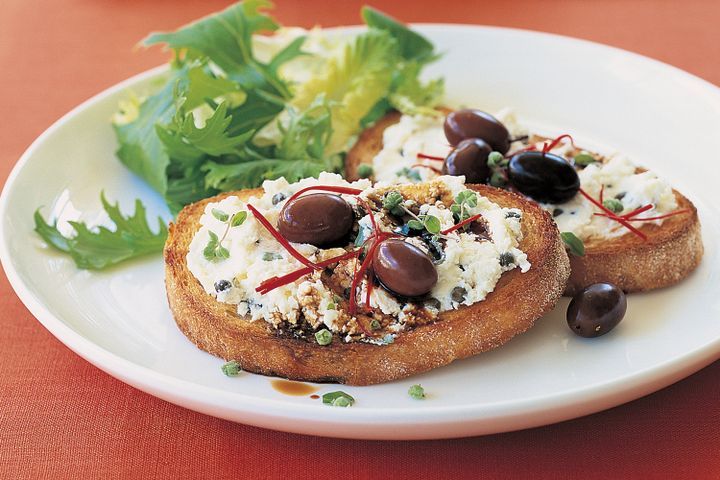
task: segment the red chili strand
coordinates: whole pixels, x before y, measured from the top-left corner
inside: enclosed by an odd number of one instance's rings
[[[476,214],[461,222],[445,230],[441,231],[441,234],[445,235],[454,231],[468,224],[473,222],[482,217],[482,215],[480,214]]]
[[[647,240],[647,236],[639,230],[631,225],[624,219],[618,216],[613,212],[600,203],[581,188],[580,187],[579,191],[585,198],[608,215],[608,217],[616,221],[625,227],[632,232],[640,237],[644,240]]]
[[[357,200],[363,207],[366,210],[371,222],[373,231],[373,234],[379,230],[377,226],[375,218],[372,210],[369,205],[365,200],[358,197]]]
[[[375,251],[381,242],[393,235],[388,232],[382,232],[378,231],[366,240],[366,243],[372,240],[372,243],[368,250],[366,255],[359,269],[355,273],[351,287],[348,311],[353,316],[356,312],[358,307],[357,298],[357,290],[362,279],[372,263],[372,259]]]
[[[518,154],[525,152],[532,151],[536,151],[537,147],[533,144],[530,145],[524,148],[505,155],[505,158],[509,158]]]
[[[631,221],[652,221],[662,219],[681,214],[690,213],[691,209],[683,209],[661,215],[653,217],[639,218],[633,218],[627,220]]]
[[[276,240],[295,258],[304,265],[311,268],[321,268],[307,259],[290,244],[270,223],[255,207],[250,204],[246,204],[255,217]]]
[[[413,168],[420,167],[430,169],[439,174],[442,174],[442,170],[435,167],[429,166],[431,165],[418,164],[414,164],[409,168]]]
[[[313,272],[315,270],[307,266],[280,277],[275,276],[265,280],[255,289],[257,292],[264,295],[277,288],[292,283],[301,278]]]
[[[311,273],[315,269],[308,267],[304,267],[279,277],[275,276],[265,280],[256,288],[256,291],[262,294],[268,293],[270,291],[281,286],[291,283],[304,276]],[[360,253],[362,249],[356,249],[335,257],[317,263],[318,266],[325,267],[331,264],[357,257]]]
[[[326,191],[338,193],[342,193],[350,195],[359,195],[363,190],[350,187],[334,186],[318,185],[304,188],[298,191],[289,198],[287,202],[289,202],[304,193],[308,191],[318,190],[321,191]]]
[[[599,195],[599,202],[602,204],[604,204],[604,190],[605,186],[604,183],[601,187]]]
[[[422,159],[436,161],[441,161],[441,162],[445,161],[445,157],[433,156],[420,152],[419,154],[418,152],[416,156],[418,159]]]
[[[630,221],[634,221],[638,222],[659,220],[662,219],[681,214],[689,213],[691,211],[688,209],[683,209],[675,211],[669,213],[657,216],[652,217],[636,218],[628,218],[624,220]],[[608,215],[601,213],[594,214],[600,216],[608,217]]]
[[[649,204],[648,204],[630,212],[624,215],[622,215],[622,218],[627,219],[629,219],[638,215],[639,214],[649,210],[653,208],[653,205]]]
[[[260,222],[288,251],[292,255],[307,266],[279,277],[272,277],[263,281],[255,290],[262,294],[268,293],[274,289],[295,281],[310,273],[315,269],[319,269],[336,262],[359,256],[363,247],[342,255],[315,264],[309,261],[293,248],[272,226],[263,215],[251,205],[247,205],[253,214]],[[357,197],[357,200],[369,214],[373,232],[364,243],[372,242],[365,258],[358,269],[356,262],[350,294],[348,311],[351,315],[355,314],[359,305],[357,301],[357,288],[372,264],[372,257],[379,244],[385,239],[395,235],[390,232],[383,232],[379,230],[370,205],[363,199]],[[348,194],[358,196],[363,190],[347,187],[325,186],[311,186],[300,190],[289,198],[288,202],[308,191],[317,190]],[[366,304],[370,309],[370,299],[374,283],[372,278],[368,276],[368,282]],[[358,322],[365,334],[370,335],[362,322]],[[417,165],[432,169],[439,172],[439,170],[429,166]]]
[[[557,137],[548,144],[547,142],[544,143],[542,153],[544,154],[549,152],[559,144],[562,139],[566,138],[570,139],[571,145],[576,149],[572,136],[568,134],[564,134]]]

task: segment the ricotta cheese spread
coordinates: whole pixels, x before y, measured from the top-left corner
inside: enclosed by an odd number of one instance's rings
[[[453,149],[448,143],[443,130],[444,116],[403,115],[398,123],[390,126],[383,133],[383,148],[373,159],[374,180],[389,184],[431,180],[439,175],[434,169],[439,168],[440,162],[419,158],[418,153],[443,158]],[[622,203],[622,209],[618,214],[628,213],[642,206],[651,205],[650,209],[632,218],[639,220],[661,216],[677,209],[677,202],[670,185],[651,171],[638,172],[636,167],[628,158],[616,154],[590,164],[578,171],[582,189],[597,200],[602,189],[604,199],[615,199]],[[552,214],[560,231],[573,233],[582,240],[597,238],[611,238],[627,234],[628,230],[619,223],[606,217],[595,215],[601,211],[584,197],[578,194],[567,202],[560,204],[540,204],[543,208]],[[508,129],[511,138],[525,138],[512,143],[508,155],[533,145],[540,151],[543,146],[544,140],[530,143],[526,138],[533,140],[540,139],[519,123],[511,109],[504,109],[494,115]],[[570,141],[566,139],[557,144],[550,152],[571,159],[576,150]],[[648,221],[660,225],[664,219]]]
[[[255,289],[266,280],[294,272],[304,267],[265,228],[249,211],[248,204],[252,204],[272,225],[277,226],[280,213],[288,198],[301,189],[311,186],[345,186],[362,190],[361,195],[341,195],[353,208],[357,225],[344,247],[322,249],[308,244],[290,244],[311,262],[318,262],[339,256],[362,245],[363,236],[372,230],[371,214],[379,230],[387,232],[397,231],[397,222],[382,206],[382,198],[391,188],[401,191],[409,210],[419,216],[431,215],[439,219],[441,232],[457,224],[450,207],[457,196],[465,190],[463,177],[441,176],[424,185],[371,186],[369,179],[350,183],[337,174],[322,173],[318,179],[308,179],[292,184],[283,179],[263,182],[263,195],[242,200],[235,195],[207,205],[187,255],[187,266],[206,292],[221,302],[236,305],[238,314],[253,321],[266,321],[276,328],[298,335],[326,328],[347,341],[361,340],[376,343],[388,343],[396,333],[420,324],[436,320],[439,313],[483,300],[492,291],[503,272],[516,268],[525,273],[530,267],[526,254],[520,250],[522,211],[504,208],[477,194],[475,205],[465,209],[465,216],[481,215],[483,232],[456,230],[435,235],[432,246],[425,237],[396,235],[432,256],[440,251],[441,255],[434,261],[439,279],[430,293],[421,299],[402,299],[375,283],[369,298],[370,313],[362,312],[369,320],[377,321],[373,332],[346,308],[351,284],[361,259],[350,258],[339,262],[332,268],[307,274],[293,282],[261,294]],[[229,253],[223,258],[207,258],[204,251],[214,236]],[[244,210],[249,214],[241,225],[230,228],[227,219]],[[363,278],[356,291],[357,297],[365,302],[369,283]],[[358,199],[371,206],[368,214]]]
[[[605,199],[615,199],[621,202],[623,208],[617,212],[620,216],[646,205],[652,205],[652,208],[632,218],[639,219],[656,217],[676,210],[678,206],[671,186],[651,171],[636,173],[636,166],[624,156],[614,156],[603,162],[592,163],[578,173],[582,189],[597,200],[601,195]],[[581,195],[577,195],[563,204],[542,204],[541,206],[552,214],[559,230],[572,232],[582,240],[597,238],[611,238],[627,234],[628,230],[619,223],[604,216],[594,215],[600,211]],[[664,219],[659,219],[646,222],[660,225]]]

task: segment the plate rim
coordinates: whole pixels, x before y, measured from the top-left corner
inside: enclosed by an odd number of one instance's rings
[[[556,394],[522,398],[509,401],[451,406],[418,406],[411,409],[367,407],[352,409],[323,409],[323,420],[315,418],[318,408],[316,404],[301,405],[278,399],[265,399],[239,392],[231,392],[181,379],[135,363],[101,347],[60,320],[23,281],[10,254],[9,246],[4,233],[0,237],[0,262],[15,293],[30,312],[50,333],[78,355],[112,376],[134,387],[179,405],[213,415],[197,407],[188,407],[188,403],[201,402],[209,406],[226,407],[231,404],[238,413],[318,422],[320,426],[337,427],[342,424],[376,423],[380,421],[387,425],[436,425],[463,422],[483,422],[495,419],[513,418],[530,427],[578,417],[619,405],[665,387],[720,358],[720,337],[672,359],[608,381]],[[17,161],[7,178],[0,195],[0,215],[7,215],[10,210],[10,196],[19,174],[45,140],[76,116],[107,98],[140,82],[151,80],[167,71],[168,65],[161,65],[132,76],[90,97],[63,115],[34,140]],[[552,33],[505,27],[465,24],[421,23],[412,25],[425,33],[443,29],[499,31],[530,37],[537,36],[551,37],[558,41],[584,44],[660,68],[667,69],[687,81],[692,82],[720,98],[720,89],[708,81],[674,66],[643,55],[605,44]],[[548,421],[530,422],[522,418],[590,401],[594,403],[586,409],[578,408],[564,415],[548,415]],[[327,30],[346,32],[361,30],[363,26],[339,26]],[[408,438],[401,435],[360,437],[353,435],[337,435],[349,438]],[[283,428],[287,431],[308,432],[307,428],[299,430]],[[445,438],[435,434],[425,438]],[[268,427],[265,421],[255,425]],[[495,432],[508,431],[494,428]]]

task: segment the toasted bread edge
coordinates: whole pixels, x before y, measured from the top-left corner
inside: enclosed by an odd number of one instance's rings
[[[400,333],[391,345],[374,345],[360,342],[342,343],[336,335],[332,344],[323,347],[314,342],[279,335],[264,321],[252,322],[237,315],[235,306],[218,302],[205,291],[187,268],[186,257],[192,237],[199,227],[199,219],[207,204],[231,194],[225,194],[190,205],[181,211],[175,223],[171,224],[164,254],[166,266],[166,286],[169,305],[179,329],[201,349],[227,360],[238,360],[245,371],[297,380],[365,385],[391,381],[429,370],[501,346],[516,335],[529,329],[537,319],[553,308],[562,294],[570,272],[569,261],[555,225],[549,215],[531,202],[517,195],[478,184],[471,187],[500,205],[517,207],[525,212],[522,225],[525,236],[520,246],[527,254],[532,266],[528,272],[522,273],[517,269],[504,273],[494,290],[481,302],[442,314],[439,321]],[[258,189],[232,193],[244,199],[262,193]]]

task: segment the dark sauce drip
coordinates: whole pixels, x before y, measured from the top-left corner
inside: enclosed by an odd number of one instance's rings
[[[277,391],[286,395],[293,396],[303,396],[311,394],[318,391],[318,387],[309,384],[281,379],[271,380],[271,386]]]

